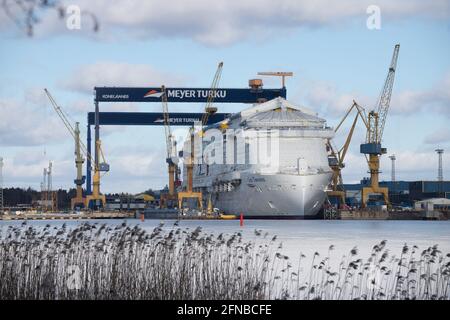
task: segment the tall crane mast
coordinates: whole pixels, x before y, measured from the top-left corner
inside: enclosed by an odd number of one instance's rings
[[[48,194],[47,191],[47,168],[44,168],[43,171],[43,180],[41,184],[41,195],[42,205],[42,209],[45,210],[47,209]]]
[[[167,95],[166,90],[164,85],[161,88],[162,95],[161,96],[162,100],[163,114],[163,121],[165,130],[166,146],[166,161],[168,165],[168,169],[169,181],[168,187],[169,189],[167,194],[161,195],[160,202],[160,207],[168,207],[170,201],[174,201],[175,202],[177,198],[175,187],[175,181],[178,180],[178,167],[176,151],[176,144],[170,128],[170,123],[168,107]]]
[[[74,130],[75,137],[75,162],[77,171],[77,175],[74,181],[76,188],[76,196],[71,199],[71,207],[72,209],[85,207],[84,206],[85,199],[83,197],[83,193],[82,186],[85,182],[86,177],[82,173],[82,167],[84,162],[84,158],[81,152],[81,142],[80,137],[79,122],[75,122],[75,132]]]
[[[49,165],[47,169],[47,185],[48,209],[52,212],[56,211],[57,209],[57,191],[53,191],[53,162],[49,160]]]
[[[55,203],[56,197],[53,190],[52,183],[52,163],[50,160],[47,168],[46,166],[43,170],[43,180],[41,183],[41,190],[42,210],[45,211],[54,211],[56,207]]]
[[[49,165],[47,171],[47,185],[48,203],[48,208],[52,211],[53,211],[53,207],[54,199],[53,195],[52,176],[52,163],[53,162],[49,161]]]
[[[368,163],[370,175],[370,186],[362,188],[361,197],[361,202],[363,208],[367,205],[369,194],[382,194],[384,201],[387,205],[390,205],[388,192],[388,188],[383,188],[379,186],[379,165],[381,155],[387,153],[387,149],[382,147],[381,145],[386,119],[390,104],[397,63],[400,45],[398,43],[395,47],[388,73],[383,87],[376,105],[373,111],[369,112],[367,122],[368,127],[366,135],[366,143],[360,145],[360,152],[364,154]]]
[[[75,153],[76,157],[75,161],[77,170],[77,176],[74,181],[77,189],[76,197],[71,200],[72,208],[84,206],[86,208],[96,209],[104,207],[106,201],[105,196],[100,193],[100,172],[109,172],[109,164],[106,163],[101,147],[101,141],[96,141],[96,151],[102,156],[102,162],[97,165],[93,160],[91,155],[84,144],[80,139],[79,123],[75,123],[75,129],[67,118],[62,109],[56,102],[48,90],[44,89],[55,111],[73,138],[75,143]],[[82,195],[82,185],[85,181],[85,178],[82,174],[82,165],[84,161],[81,152],[94,164],[93,189],[92,195],[88,195],[85,199]]]

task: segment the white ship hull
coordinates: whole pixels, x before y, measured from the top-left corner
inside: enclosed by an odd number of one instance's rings
[[[309,175],[292,175],[288,174],[266,175],[244,174],[241,178],[241,183],[230,191],[224,191],[216,193],[212,200],[215,207],[219,208],[228,214],[238,214],[243,213],[245,217],[262,218],[312,218],[316,216],[321,208],[326,196],[325,190],[332,176],[331,172]]]
[[[293,105],[280,97],[270,101],[242,111],[207,130],[215,130],[214,141],[207,132],[202,135],[203,139],[201,144],[203,148],[195,157],[203,162],[197,162],[193,171],[193,190],[202,192],[204,200],[211,199],[212,205],[227,214],[243,215],[250,218],[313,218],[319,213],[326,198],[326,190],[332,177],[332,171],[328,162],[327,141],[334,136],[334,130],[326,126],[325,120],[318,117],[312,111]],[[185,145],[190,150],[192,142],[188,141]],[[183,170],[184,176],[183,182],[187,181],[186,170]],[[208,162],[213,158],[215,162]]]

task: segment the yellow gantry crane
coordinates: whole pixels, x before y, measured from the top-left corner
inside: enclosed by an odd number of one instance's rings
[[[101,148],[101,142],[97,140],[96,147],[97,152],[101,155],[103,161],[97,165],[92,159],[92,158],[86,147],[81,140],[80,137],[79,123],[75,122],[75,129],[65,115],[61,107],[56,102],[48,90],[44,88],[44,90],[50,101],[55,111],[75,141],[75,162],[77,170],[77,176],[74,181],[76,186],[76,196],[70,200],[72,209],[79,208],[87,208],[98,209],[104,207],[106,201],[105,196],[100,193],[100,172],[105,172],[109,171],[109,165],[106,163],[104,155]],[[93,191],[91,195],[87,195],[84,199],[82,192],[82,186],[85,181],[85,176],[82,175],[82,166],[84,159],[82,153],[94,163],[93,187]]]
[[[187,181],[185,190],[178,193],[178,205],[181,210],[185,199],[196,199],[198,206],[202,211],[203,207],[203,203],[202,192],[197,192],[193,190],[193,175],[195,144],[194,134],[194,129],[192,126],[189,133],[190,153],[189,157],[185,157],[186,165],[185,164]],[[203,127],[207,125],[209,118],[209,116],[217,112],[217,107],[213,106],[216,95],[218,85],[221,77],[223,66],[223,62],[219,62],[218,66],[211,85],[211,89],[209,90],[207,100],[202,117],[201,122],[202,128],[198,133],[201,138],[203,135]],[[208,199],[208,214],[212,214],[212,207],[211,198]]]
[[[178,172],[178,158],[176,152],[176,143],[172,134],[170,126],[170,122],[168,108],[168,103],[166,90],[164,85],[160,88],[162,93],[161,98],[162,98],[163,114],[165,133],[166,141],[166,161],[168,165],[168,170],[169,180],[168,189],[169,187],[168,193],[161,194],[160,201],[160,208],[166,208],[173,205],[176,201],[178,197],[177,193],[175,189],[175,180],[177,180]]]
[[[83,197],[82,186],[84,183],[86,178],[82,173],[82,166],[84,162],[84,158],[81,153],[80,133],[79,126],[79,122],[75,122],[75,132],[74,130],[75,138],[74,136],[75,141],[75,162],[77,171],[77,175],[74,181],[76,188],[76,196],[71,199],[71,208],[73,209],[77,208],[81,208],[85,206],[85,200]]]
[[[336,197],[338,200],[339,206],[343,206],[345,203],[345,191],[343,188],[343,183],[341,171],[345,166],[344,160],[348,150],[356,125],[358,118],[360,118],[364,123],[367,128],[365,109],[356,102],[353,99],[353,103],[335,129],[335,134],[339,130],[344,122],[353,110],[356,110],[356,114],[351,126],[348,134],[344,144],[338,151],[332,145],[329,139],[327,143],[330,151],[329,160],[329,164],[333,172],[331,184],[331,190],[327,191],[328,197]]]
[[[380,187],[379,184],[379,168],[380,156],[386,153],[387,149],[382,147],[381,143],[387,115],[389,109],[398,57],[400,45],[398,44],[395,46],[388,73],[385,82],[375,109],[369,112],[366,122],[367,126],[366,142],[360,145],[360,152],[365,155],[369,167],[370,179],[370,186],[362,188],[361,195],[361,206],[366,208],[369,195],[372,194],[382,194],[386,205],[390,205],[388,192],[388,188]]]
[[[185,198],[186,199],[196,199],[197,205],[200,210],[204,209],[203,208],[203,204],[202,193],[193,191],[193,178],[194,156],[194,150],[195,152],[194,143],[194,135],[193,130],[190,130],[190,135],[188,143],[190,144],[190,153],[188,157],[185,157],[186,165],[185,163],[186,173],[186,177],[187,181],[186,186],[186,190],[178,192],[178,208],[181,209],[183,208]]]

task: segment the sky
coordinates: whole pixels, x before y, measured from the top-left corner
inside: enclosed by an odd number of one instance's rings
[[[443,148],[444,179],[450,178],[450,1],[391,0],[297,1],[242,0],[238,1],[177,0],[53,1],[64,9],[80,8],[80,28],[69,29],[73,10],[61,19],[57,10],[36,8],[35,13],[39,21],[33,26],[33,35],[29,36],[23,26],[24,16],[12,0],[0,9],[0,155],[4,159],[4,186],[40,188],[44,168],[53,160],[53,186],[57,188],[72,188],[75,171],[73,140],[52,108],[42,89],[47,87],[71,120],[81,122],[82,140],[86,140],[86,113],[94,110],[93,86],[152,86],[209,87],[220,60],[224,62],[220,86],[242,88],[260,71],[292,71],[295,75],[286,82],[288,101],[313,109],[333,127],[337,125],[354,99],[368,111],[374,107],[385,80],[395,44],[401,44],[390,108],[386,123],[383,142],[389,153],[381,159],[381,180],[390,180],[391,164],[388,155],[396,154],[396,180],[436,180],[438,163],[435,148]],[[164,127],[105,126],[101,128],[102,147],[111,169],[102,179],[101,191],[137,193],[152,188],[162,188],[167,184]],[[366,160],[359,152],[359,144],[365,140],[365,131],[359,122],[347,158],[343,175],[345,183],[354,183],[368,175]],[[103,103],[100,111],[162,111],[160,104],[118,103]],[[170,104],[170,111],[200,112],[204,106],[193,104]],[[351,125],[349,118],[334,140],[335,146],[341,146]],[[219,112],[238,112],[249,105],[217,105]],[[265,88],[280,87],[279,79],[267,78],[263,79]],[[186,129],[174,128],[177,137],[183,137]],[[92,15],[96,17],[99,29],[95,31]]]

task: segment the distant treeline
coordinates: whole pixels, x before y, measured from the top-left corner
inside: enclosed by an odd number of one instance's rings
[[[38,200],[41,200],[41,192],[30,188],[25,189],[21,188],[3,188],[4,202],[4,207],[15,207],[19,205],[32,205],[36,206],[38,204]],[[62,189],[57,190],[57,195],[58,209],[64,210],[65,209],[69,209],[71,204],[71,198],[75,197],[77,191],[73,188],[68,190]],[[123,194],[114,193],[116,194],[106,194],[107,197],[118,197]],[[154,195],[154,192],[150,189],[144,192],[145,194]]]
[[[21,188],[3,188],[4,200],[4,207],[13,207],[21,205],[36,205],[39,200],[41,200],[41,192],[30,188],[25,189]],[[57,195],[58,207],[60,209],[65,209],[70,207],[70,199],[75,196],[75,189],[71,189],[67,190],[60,189],[56,191]]]

